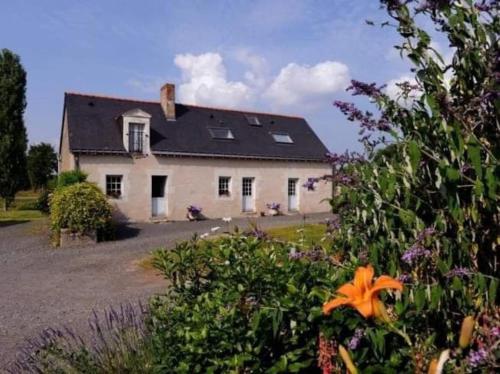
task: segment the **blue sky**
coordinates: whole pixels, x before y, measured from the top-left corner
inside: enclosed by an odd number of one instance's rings
[[[331,150],[359,149],[356,126],[347,121],[331,104],[334,99],[351,99],[344,91],[350,78],[386,83],[408,74],[409,68],[391,47],[398,42],[394,28],[369,27],[364,19],[382,21],[388,19],[375,0],[256,1],[222,0],[165,1],[85,0],[76,1],[34,0],[4,1],[0,15],[0,48],[8,48],[19,54],[28,73],[28,103],[26,119],[30,143],[45,141],[58,145],[64,91],[72,91],[157,100],[161,84],[167,82],[177,83],[177,101],[303,115]]]

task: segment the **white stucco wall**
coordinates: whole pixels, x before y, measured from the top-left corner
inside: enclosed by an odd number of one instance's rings
[[[287,190],[288,178],[298,178],[298,205],[300,213],[325,212],[329,210],[329,204],[320,200],[331,196],[331,188],[329,184],[319,183],[316,191],[308,191],[301,185],[309,178],[330,173],[330,167],[323,163],[225,159],[149,156],[135,159],[123,156],[102,156],[80,155],[80,168],[88,174],[89,181],[95,182],[105,191],[106,175],[123,175],[122,198],[110,200],[116,208],[116,214],[119,219],[128,219],[132,221],[147,221],[151,219],[151,178],[154,174],[167,176],[166,197],[166,218],[172,220],[186,220],[186,207],[192,204],[203,207],[203,214],[209,218],[232,217],[248,215],[242,211],[242,177],[254,177],[255,215],[265,210],[267,213],[266,203],[276,202],[281,204],[283,212],[287,214],[288,197]],[[218,197],[218,176],[231,176],[231,195],[227,197]]]

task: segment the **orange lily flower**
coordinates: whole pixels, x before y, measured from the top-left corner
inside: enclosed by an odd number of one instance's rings
[[[391,289],[402,290],[403,286],[401,282],[391,277],[384,275],[380,276],[373,282],[374,271],[373,266],[369,265],[365,267],[360,267],[356,270],[353,282],[342,285],[337,291],[341,296],[335,298],[323,305],[323,314],[329,314],[334,309],[343,305],[348,305],[356,309],[363,317],[368,318],[373,316],[380,317],[384,317],[385,308],[378,297],[379,292],[384,289]]]

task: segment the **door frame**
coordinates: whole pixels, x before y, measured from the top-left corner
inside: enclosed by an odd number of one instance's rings
[[[255,203],[256,199],[255,178],[256,177],[242,177],[241,182],[241,211],[247,213],[252,213],[256,211]],[[244,181],[247,180],[251,180],[251,195],[244,195]],[[244,200],[245,196],[250,196],[251,198],[251,208],[248,210],[245,209],[245,205]]]
[[[299,184],[299,178],[292,177],[288,177],[287,180],[286,190],[287,194],[287,210],[290,212],[296,212],[300,211],[300,207],[299,190],[298,186]],[[290,181],[292,181],[292,179],[295,183],[295,193],[294,195],[290,195],[289,191],[290,185]],[[290,198],[291,196],[295,196],[295,208],[291,210]]]
[[[151,217],[167,217],[168,213],[168,175],[164,174],[151,174],[150,179],[150,191],[149,198],[151,210]],[[160,177],[164,178],[163,193],[164,204],[163,205],[163,214],[157,215],[154,214],[153,205],[153,199],[156,197],[153,197],[153,178],[155,177]],[[158,197],[156,198],[160,198],[162,197]]]

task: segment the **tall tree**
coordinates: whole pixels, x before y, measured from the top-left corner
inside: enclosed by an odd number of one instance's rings
[[[17,191],[21,188],[23,176],[26,170],[26,158],[27,138],[26,129],[24,125],[23,115],[26,107],[26,72],[21,64],[19,56],[7,49],[0,50],[0,195],[4,200],[4,210],[7,210],[10,204],[13,200]]]
[[[35,190],[46,187],[49,180],[55,173],[57,169],[57,155],[52,145],[47,143],[41,143],[39,144],[30,146],[27,157],[27,170],[31,186]]]

